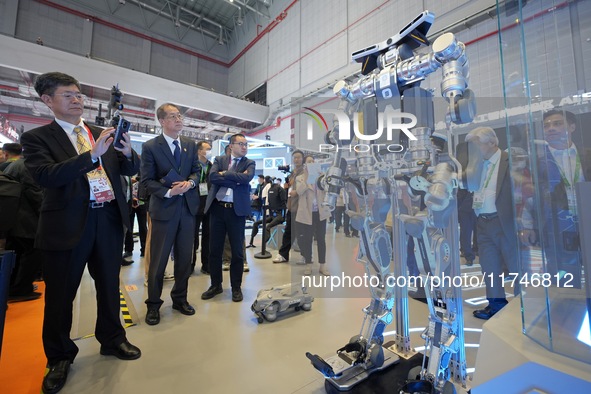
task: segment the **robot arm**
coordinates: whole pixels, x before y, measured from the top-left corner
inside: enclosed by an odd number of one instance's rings
[[[351,103],[355,103],[361,99],[372,97],[388,98],[402,95],[405,89],[413,86],[438,69],[442,69],[443,78],[441,84],[441,94],[449,102],[446,120],[458,124],[468,123],[472,121],[476,112],[475,99],[471,90],[466,87],[469,76],[469,67],[464,44],[458,41],[453,33],[445,33],[434,41],[431,50],[427,53],[418,55],[402,60],[397,50],[391,61],[378,61],[383,67],[379,73],[367,75],[351,85],[343,81],[339,81],[333,88],[334,94]],[[379,59],[384,59],[389,52],[385,52]]]

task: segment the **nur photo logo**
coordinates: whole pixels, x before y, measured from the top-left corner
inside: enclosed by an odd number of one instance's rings
[[[353,113],[351,120],[343,110],[333,109],[322,109],[316,110],[309,107],[303,107],[303,114],[307,116],[305,124],[306,130],[306,138],[311,141],[316,133],[326,134],[330,129],[326,120],[331,114],[339,132],[332,136],[344,143],[340,145],[326,144],[319,144],[319,151],[324,152],[344,150],[358,152],[367,152],[373,149],[384,150],[394,153],[398,153],[404,150],[403,146],[393,141],[398,135],[398,131],[404,133],[409,140],[416,141],[416,137],[410,130],[417,125],[417,119],[414,114],[397,111],[390,108],[378,113],[378,126],[373,134],[367,134],[360,125],[360,113]],[[351,145],[350,142],[355,138],[365,143]],[[377,140],[381,143],[368,143]],[[351,124],[353,130],[351,134]]]

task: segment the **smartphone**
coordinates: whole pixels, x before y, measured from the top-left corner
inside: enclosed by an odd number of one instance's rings
[[[123,139],[123,135],[124,133],[128,133],[129,129],[130,129],[131,123],[122,117],[119,120],[116,130],[114,134],[114,139],[113,146],[119,148],[123,148],[123,145],[120,143]]]

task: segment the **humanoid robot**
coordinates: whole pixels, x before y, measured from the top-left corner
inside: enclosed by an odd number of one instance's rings
[[[383,42],[353,53],[353,59],[363,64],[363,76],[352,85],[340,80],[334,87],[335,94],[341,98],[340,108],[351,116],[357,112],[362,112],[364,130],[381,130],[389,120],[382,120],[384,113],[411,120],[405,122],[410,133],[399,133],[397,141],[392,141],[392,133],[383,133],[368,150],[357,151],[343,148],[354,142],[339,138],[337,126],[326,135],[327,146],[333,146],[334,164],[318,183],[327,192],[324,204],[332,209],[342,187],[355,209],[346,211],[351,218],[351,225],[360,232],[360,246],[357,260],[365,265],[366,274],[379,277],[379,286],[370,288],[372,299],[364,310],[364,318],[360,333],[356,335],[332,357],[325,360],[310,353],[306,354],[314,366],[339,390],[346,390],[365,379],[372,373],[413,355],[409,338],[407,287],[397,285],[396,277],[407,277],[407,241],[413,239],[416,259],[429,309],[429,323],[422,334],[426,344],[422,367],[416,372],[418,385],[408,387],[409,392],[423,392],[424,386],[429,384],[436,393],[455,393],[455,384],[466,389],[466,370],[463,331],[463,316],[460,287],[446,286],[433,278],[444,274],[450,277],[460,276],[459,251],[449,246],[458,244],[456,203],[455,197],[458,184],[465,175],[456,159],[432,142],[445,140],[434,136],[433,93],[419,87],[426,76],[442,68],[441,94],[447,101],[446,123],[470,123],[476,110],[473,95],[467,87],[469,69],[464,44],[457,41],[452,33],[443,34],[430,44],[426,37],[435,15],[425,10],[396,35]],[[383,346],[385,327],[393,321],[397,322],[394,345],[387,348]],[[407,148],[406,152],[391,150],[392,142]],[[348,168],[345,156],[350,151],[354,164]],[[389,213],[392,221],[391,232],[386,225]],[[357,139],[369,140],[356,132]]]

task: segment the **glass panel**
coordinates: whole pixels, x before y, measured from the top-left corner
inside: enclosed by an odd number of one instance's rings
[[[517,220],[520,239],[523,333],[552,351],[591,363],[591,351],[589,317],[589,268],[584,269],[580,241],[583,236],[581,222],[591,219],[579,205],[585,198],[576,191],[591,181],[591,137],[582,130],[591,122],[589,84],[591,80],[591,49],[585,40],[591,32],[591,28],[587,22],[591,14],[591,2],[581,1],[574,2],[545,0],[533,1],[497,1],[501,55],[501,66],[507,125],[506,130],[510,147]]]

